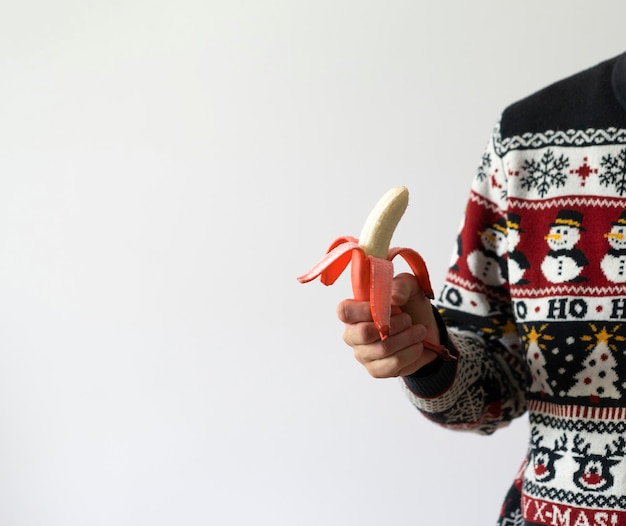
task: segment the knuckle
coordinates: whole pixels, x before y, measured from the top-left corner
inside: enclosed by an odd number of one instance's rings
[[[394,344],[395,340],[393,337],[389,337],[384,340],[382,340],[381,345],[383,355],[391,357],[393,354],[395,350],[395,348]]]
[[[350,330],[347,326],[343,333],[342,337],[345,344],[351,347],[353,346],[351,334]]]
[[[379,337],[378,332],[374,324],[370,322],[365,322],[358,325],[359,335],[360,338],[363,343],[372,343],[376,341]]]
[[[342,302],[337,305],[336,312],[336,314],[340,321],[344,322],[345,323],[347,318],[346,317],[346,309],[345,302]]]
[[[380,379],[381,378],[385,378],[387,375],[383,373],[381,369],[371,364],[371,365],[367,367],[369,374],[374,378]]]
[[[399,371],[404,367],[404,364],[397,354],[391,357],[388,366],[389,376],[397,376]]]
[[[372,323],[364,322],[349,324],[351,323],[344,324],[343,339],[346,344],[352,347],[372,343],[375,341],[378,334]],[[373,336],[375,332],[376,337]]]
[[[345,323],[354,323],[356,317],[354,313],[355,307],[353,303],[348,300],[344,300],[339,303],[336,310],[337,316],[339,320]]]

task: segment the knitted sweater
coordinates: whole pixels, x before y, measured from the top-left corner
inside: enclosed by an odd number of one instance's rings
[[[519,473],[508,494],[499,518],[500,525],[599,526],[626,525],[626,53],[558,82],[508,107],[502,114],[485,151],[471,190],[453,260],[437,302],[449,346],[458,356],[458,362],[435,362],[403,380],[412,403],[425,415],[445,427],[489,434],[525,413],[530,421],[529,447]]]

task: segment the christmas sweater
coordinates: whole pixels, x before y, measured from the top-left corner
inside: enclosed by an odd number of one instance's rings
[[[451,266],[437,301],[442,335],[458,358],[456,362],[437,361],[402,380],[412,402],[425,416],[446,427],[489,434],[524,414],[530,422],[529,448],[519,456],[525,459],[502,507],[498,525],[590,526],[626,525],[626,53],[558,82],[508,107],[502,114],[485,151],[472,186]]]

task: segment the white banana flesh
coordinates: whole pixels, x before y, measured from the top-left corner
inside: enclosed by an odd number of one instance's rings
[[[391,241],[393,235],[399,222],[407,208],[409,199],[409,193],[407,188],[403,186],[398,186],[390,189],[381,197],[369,214],[365,222],[359,238],[359,245],[366,255],[383,259],[387,259]]]

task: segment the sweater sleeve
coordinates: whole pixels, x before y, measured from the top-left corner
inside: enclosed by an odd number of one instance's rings
[[[527,375],[521,344],[515,325],[509,291],[507,263],[508,227],[512,218],[507,217],[507,175],[502,160],[498,155],[499,127],[496,126],[484,154],[472,186],[456,248],[444,285],[437,300],[440,331],[448,346],[458,358],[456,362],[445,362],[438,360],[414,374],[403,378],[403,385],[412,403],[428,418],[448,428],[490,434],[526,411],[525,394]]]

